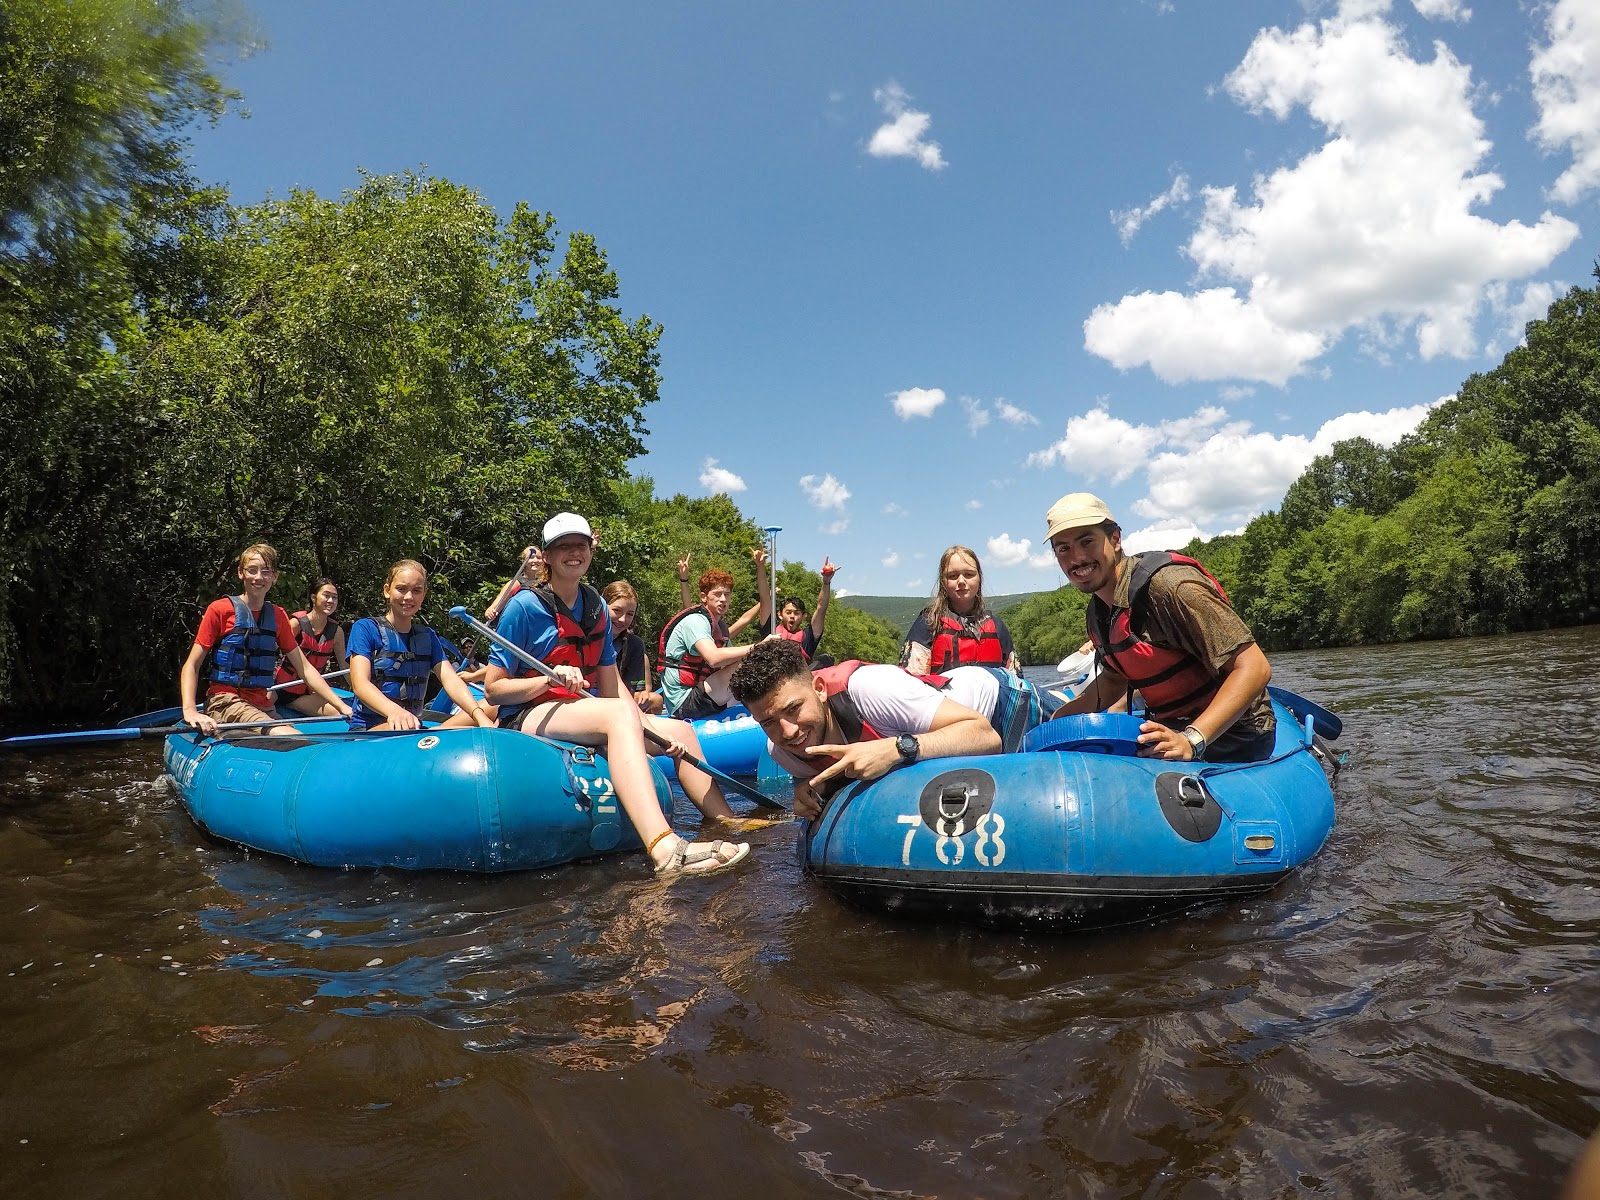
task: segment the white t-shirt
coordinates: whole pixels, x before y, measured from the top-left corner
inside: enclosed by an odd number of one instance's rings
[[[999,696],[999,682],[990,671],[980,667],[959,667],[944,673],[950,682],[944,690],[937,690],[894,665],[864,665],[851,674],[846,690],[865,723],[887,738],[929,732],[939,706],[947,699],[977,712],[991,719]],[[830,763],[825,757],[799,757],[769,742],[769,750],[776,762],[798,778],[810,778]]]

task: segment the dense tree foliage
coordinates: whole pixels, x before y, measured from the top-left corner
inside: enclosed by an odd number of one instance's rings
[[[209,274],[208,255],[181,231],[216,228],[223,198],[195,183],[186,164],[183,131],[191,121],[216,118],[229,97],[206,64],[219,49],[216,29],[159,0],[10,0],[0,11],[0,419],[9,441],[0,472],[0,700],[83,705],[124,689],[172,648],[161,639],[147,645],[145,621],[185,593],[187,563],[175,562],[142,488],[163,469],[158,411],[131,383],[132,348],[146,322],[189,317],[203,305]],[[74,666],[63,673],[60,654],[71,644]]]

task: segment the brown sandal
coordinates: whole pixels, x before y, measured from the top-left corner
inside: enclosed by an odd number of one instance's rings
[[[707,842],[691,842],[679,836],[677,847],[667,861],[653,867],[658,878],[672,878],[681,875],[701,876],[720,873],[731,869],[746,858],[750,851],[749,843],[735,843],[719,840]]]

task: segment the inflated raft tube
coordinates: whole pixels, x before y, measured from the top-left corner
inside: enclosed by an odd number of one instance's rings
[[[753,776],[758,774],[760,761],[767,744],[766,734],[743,705],[735,705],[715,716],[690,722],[702,747],[704,762],[726,774],[738,776]],[[670,758],[656,755],[656,763],[667,773],[671,772]]]
[[[817,880],[847,901],[878,911],[920,918],[1084,930],[1142,922],[1268,890],[1318,852],[1335,823],[1332,788],[1308,730],[1280,704],[1274,757],[1250,765],[1171,762],[1134,756],[1139,718],[1104,714],[1059,719],[1031,732],[1023,753],[924,761],[840,791],[801,835],[802,864]]]
[[[603,756],[588,748],[497,729],[468,728],[451,730],[219,739],[183,734],[166,738],[164,760],[186,810],[204,831],[219,838],[319,866],[384,867],[492,872],[542,867],[642,845],[614,793]],[[674,801],[665,779],[653,769],[657,799],[670,819]]]

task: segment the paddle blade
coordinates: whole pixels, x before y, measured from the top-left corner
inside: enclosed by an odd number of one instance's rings
[[[63,746],[138,739],[145,731],[136,727],[120,728],[52,733],[46,734],[15,736],[0,740],[0,747],[12,750],[40,749]]]
[[[1309,716],[1312,720],[1314,732],[1330,740],[1336,740],[1342,732],[1342,720],[1332,712],[1289,690],[1274,685],[1268,687],[1269,694],[1303,722]]]

